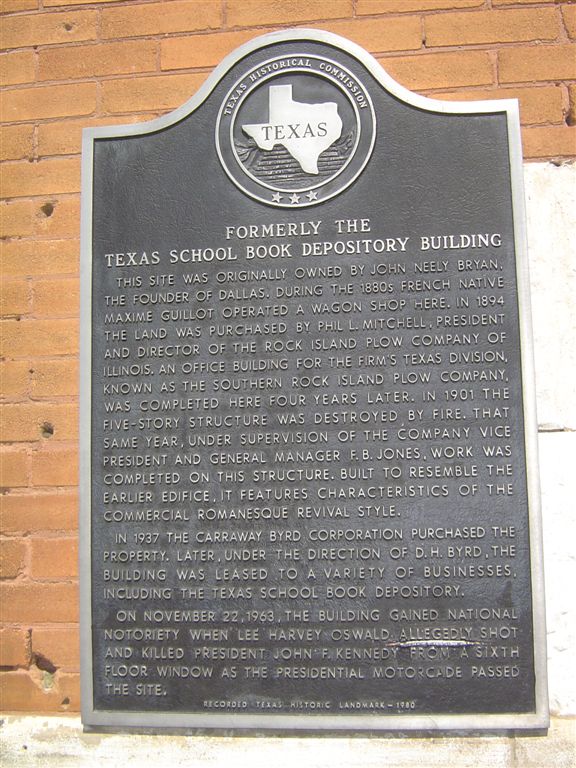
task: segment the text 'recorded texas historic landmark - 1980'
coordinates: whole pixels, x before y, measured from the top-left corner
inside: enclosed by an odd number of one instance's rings
[[[186,105],[152,123],[85,130],[83,165],[82,360],[82,599],[83,719],[88,728],[221,728],[412,731],[546,728],[547,720],[541,559],[519,133],[515,101],[450,104],[413,95],[394,83],[367,52],[332,34],[300,30],[259,37],[227,58]]]

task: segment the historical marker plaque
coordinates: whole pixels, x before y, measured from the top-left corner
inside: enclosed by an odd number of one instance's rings
[[[541,565],[519,136],[515,102],[449,104],[416,97],[395,84],[368,54],[346,41],[324,33],[298,31],[261,37],[228,57],[187,105],[149,124],[86,130],[84,156],[82,411],[83,722],[91,727],[197,727],[386,730],[541,728],[547,725]]]

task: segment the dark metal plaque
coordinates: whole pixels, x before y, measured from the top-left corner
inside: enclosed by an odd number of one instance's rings
[[[226,59],[187,105],[152,123],[86,130],[84,145],[82,411],[82,546],[83,718],[89,727],[405,730],[543,729],[547,722],[540,539],[519,132],[515,102],[444,103],[415,96],[394,83],[365,51],[332,35],[307,30],[260,37]]]

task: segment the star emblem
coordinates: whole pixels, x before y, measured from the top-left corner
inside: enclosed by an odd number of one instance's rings
[[[277,192],[272,195],[272,201],[274,202],[278,202],[278,204],[281,200],[282,195],[278,192]]]
[[[299,203],[300,200],[300,196],[297,194],[295,193],[291,195],[290,198],[291,203],[295,203],[293,204]]]
[[[310,191],[307,195],[308,200],[310,201],[317,200],[317,193],[314,191]]]

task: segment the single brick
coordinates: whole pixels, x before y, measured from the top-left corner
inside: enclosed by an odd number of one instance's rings
[[[360,15],[372,15],[390,13],[401,13],[419,11],[450,10],[457,8],[470,8],[484,6],[485,4],[484,0],[357,0],[356,13]]]
[[[41,493],[36,491],[23,494],[11,493],[0,496],[0,517],[4,533],[24,533],[46,531],[72,531],[78,529],[78,494],[74,491]]]
[[[502,88],[491,90],[473,90],[465,91],[459,90],[448,93],[442,92],[432,96],[440,100],[459,101],[495,100],[506,99],[518,99],[520,103],[520,116],[522,124],[559,123],[563,121],[563,101],[561,88],[556,86],[544,86],[540,87],[512,88]]]
[[[80,196],[71,196],[59,198],[52,197],[48,199],[35,201],[34,211],[35,211],[34,221],[35,233],[40,236],[45,237],[60,238],[65,237],[78,238],[80,233]]]
[[[492,66],[488,54],[482,51],[466,51],[388,58],[380,61],[387,72],[396,80],[410,90],[422,90],[440,88],[448,88],[460,86],[489,85],[493,82]]]
[[[58,669],[77,670],[80,664],[80,646],[78,626],[69,627],[35,627],[31,634],[31,649],[34,654],[38,654],[50,660]]]
[[[30,650],[30,634],[29,630],[10,628],[0,629],[0,667],[28,667],[31,659]]]
[[[71,240],[37,241],[18,241],[0,242],[0,256],[2,260],[2,268],[5,275],[19,275],[36,276],[52,274],[78,274],[79,241]]]
[[[90,82],[61,85],[45,85],[28,88],[21,88],[5,91],[3,102],[3,118],[5,122],[15,122],[68,116],[89,115],[95,111],[97,94],[96,83]]]
[[[0,13],[3,14],[28,10],[34,10],[38,9],[38,4],[39,0],[0,0]]]
[[[26,452],[22,450],[15,450],[11,448],[0,449],[0,488],[15,488],[27,486],[29,474],[28,469],[28,456]]]
[[[31,459],[31,482],[33,486],[58,487],[76,486],[78,482],[78,453],[77,448],[59,448],[55,445],[52,449],[33,452]]]
[[[78,277],[59,279],[46,279],[34,281],[32,285],[33,303],[33,315],[38,316],[50,316],[54,317],[77,316],[79,311],[79,295],[80,287]]]
[[[30,362],[31,374],[30,392],[32,398],[42,398],[66,396],[77,396],[79,376],[78,372],[79,364],[77,358],[67,358],[63,359],[44,359],[34,360]]]
[[[10,538],[8,539],[0,539],[0,579],[14,579],[24,572],[27,552],[27,542],[23,539]]]
[[[80,707],[80,675],[57,672],[55,676],[38,669],[27,671],[23,670],[0,672],[0,708],[6,711],[41,712],[78,712]]]
[[[536,159],[547,159],[553,157],[576,158],[576,127],[568,126],[533,127],[524,128],[522,132],[523,153],[525,158]]]
[[[110,80],[102,82],[102,93],[103,109],[110,113],[125,113],[131,111],[142,111],[154,109],[166,110],[179,106],[191,97],[206,78],[207,74],[182,74],[178,75],[149,77],[137,79],[128,79]]]
[[[78,574],[78,538],[42,538],[32,537],[30,541],[31,549],[30,570],[29,575],[33,580],[52,580],[72,578],[76,578]]]
[[[0,54],[0,85],[4,86],[18,84],[33,82],[35,77],[35,73],[34,52],[29,51],[17,51]]]
[[[23,280],[0,280],[0,314],[2,317],[19,316],[29,313],[29,286],[27,282]]]
[[[360,19],[349,21],[321,22],[320,27],[349,39],[373,53],[420,49],[422,45],[422,38],[420,18],[416,16],[376,19]]]
[[[0,584],[0,620],[5,623],[33,624],[37,622],[66,623],[78,621],[78,589],[75,583],[23,583]]]
[[[560,28],[558,15],[555,8],[538,8],[536,9],[518,9],[498,11],[486,11],[438,14],[425,17],[425,38],[427,47],[515,42],[558,39]]]
[[[52,320],[23,320],[19,322],[14,320],[1,321],[0,355],[11,358],[75,354],[78,349],[78,324],[77,320],[61,319]]]
[[[59,158],[42,160],[36,163],[17,162],[5,167],[3,183],[5,197],[25,197],[39,195],[79,192],[80,188],[80,158]]]
[[[565,1],[563,0],[492,0],[492,5],[495,7],[499,6],[522,5],[526,5],[528,6],[536,4],[542,5],[543,4],[552,4]],[[570,2],[572,0],[567,0]]]
[[[43,439],[50,440],[72,440],[78,438],[78,408],[76,403],[6,403],[0,406],[0,418],[3,440],[7,442],[30,442]]]
[[[43,7],[55,7],[77,5],[94,5],[94,0],[43,0]],[[105,3],[113,3],[122,2],[122,0],[97,0],[98,5],[101,5]]]
[[[199,67],[211,67],[216,65],[229,53],[239,46],[254,38],[254,30],[233,32],[218,32],[184,37],[168,38],[161,41],[161,53],[160,57],[162,70],[172,70]]]
[[[8,49],[84,41],[96,39],[98,14],[96,10],[83,10],[53,13],[33,14],[24,14],[5,18],[3,22],[3,34],[2,43],[4,48]]]
[[[0,160],[18,160],[32,157],[33,151],[33,141],[34,125],[12,125],[0,127]]]
[[[30,376],[30,364],[26,361],[4,361],[0,363],[0,395],[5,398],[16,399],[26,397],[28,392]]]
[[[0,202],[0,237],[25,237],[34,234],[34,224],[32,214],[32,202],[28,200],[16,200],[18,201]]]
[[[542,81],[552,81],[566,79],[576,79],[576,45],[570,44],[563,45],[542,45],[535,47],[528,47],[508,48],[498,51],[498,68],[499,82],[504,83]]]
[[[39,80],[57,80],[80,79],[97,76],[155,71],[156,67],[157,44],[154,40],[132,41],[87,45],[79,47],[50,48],[39,51]]]
[[[352,16],[353,8],[352,0],[332,0],[328,3],[323,0],[308,0],[304,2],[287,2],[283,0],[227,0],[227,24],[232,27],[237,26],[242,27],[269,24],[299,23],[311,20],[324,20],[332,18],[347,18]]]
[[[76,154],[81,151],[82,141],[82,129],[88,127],[96,127],[101,125],[130,124],[153,119],[159,113],[148,113],[146,114],[99,118],[88,117],[77,120],[67,120],[48,123],[41,123],[38,127],[38,153],[40,157],[64,154]]]
[[[576,5],[573,4],[569,5],[562,5],[562,15],[565,28],[569,37],[574,40],[576,39]]]
[[[170,34],[207,29],[219,28],[222,23],[221,3],[211,0],[173,0],[169,3],[133,4],[116,8],[111,7],[102,9],[102,38],[119,38],[163,34]]]

